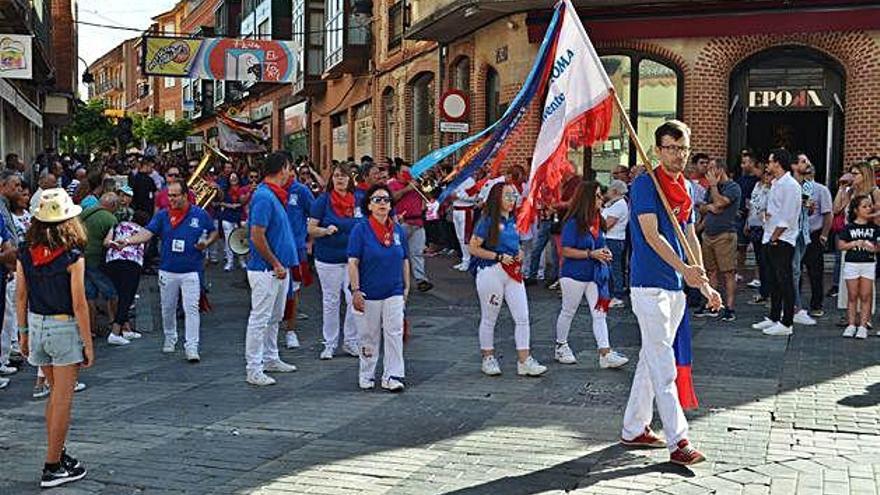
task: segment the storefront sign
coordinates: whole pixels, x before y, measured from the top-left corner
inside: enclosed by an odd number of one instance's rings
[[[17,79],[32,79],[32,37],[27,35],[0,34],[0,78]]]
[[[271,116],[273,111],[273,102],[268,102],[250,110],[250,118],[252,122],[260,121]]]
[[[753,90],[749,92],[749,108],[757,109],[764,108],[819,108],[828,107],[827,96],[823,91],[817,90]]]
[[[210,38],[200,39],[157,37],[145,36],[142,53],[142,66],[146,75],[254,82],[292,82],[296,63],[296,50],[292,41],[272,40],[259,40],[228,38]]]

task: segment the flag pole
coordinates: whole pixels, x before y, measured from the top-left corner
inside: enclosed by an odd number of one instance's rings
[[[651,178],[658,193],[658,195],[672,225],[676,236],[681,244],[687,258],[691,264],[698,263],[675,214],[672,210],[655,174],[653,167],[637,135],[636,131],[629,118],[617,93],[614,88],[610,88],[611,93],[613,94],[615,105],[627,129],[629,137],[636,149],[640,160],[644,163],[647,173]]]

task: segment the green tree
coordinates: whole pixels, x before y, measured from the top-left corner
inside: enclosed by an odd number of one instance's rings
[[[193,125],[191,121],[187,119],[181,119],[170,123],[160,117],[148,117],[138,116],[134,118],[134,123],[133,127],[134,135],[138,140],[144,140],[148,143],[160,147],[164,147],[174,142],[184,141],[188,135],[189,136],[193,129]]]
[[[73,120],[61,130],[61,136],[62,148],[67,152],[78,152],[86,154],[107,150],[115,146],[115,125],[112,120],[104,115],[105,103],[100,100],[93,100],[84,105],[78,105],[74,111]]]

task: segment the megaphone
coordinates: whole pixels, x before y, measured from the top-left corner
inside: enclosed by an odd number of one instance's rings
[[[233,253],[237,255],[247,255],[249,252],[249,239],[247,227],[242,226],[231,231],[227,239],[228,246]]]

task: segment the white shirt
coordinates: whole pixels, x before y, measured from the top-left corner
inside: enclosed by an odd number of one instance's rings
[[[629,218],[629,208],[625,199],[621,197],[601,211],[603,219],[610,217],[615,217],[617,221],[614,226],[609,229],[606,233],[606,238],[613,240],[625,240],[626,236],[626,230]]]
[[[802,187],[788,172],[779,178],[773,181],[768,198],[762,243],[768,244],[776,228],[782,227],[786,228],[778,239],[795,247],[799,232],[798,223],[800,218],[802,199],[801,201]]]
[[[467,190],[476,184],[475,180],[472,177],[467,179],[456,189],[455,194],[456,198],[453,203],[453,207],[469,207],[475,205],[475,197],[468,195]]]

